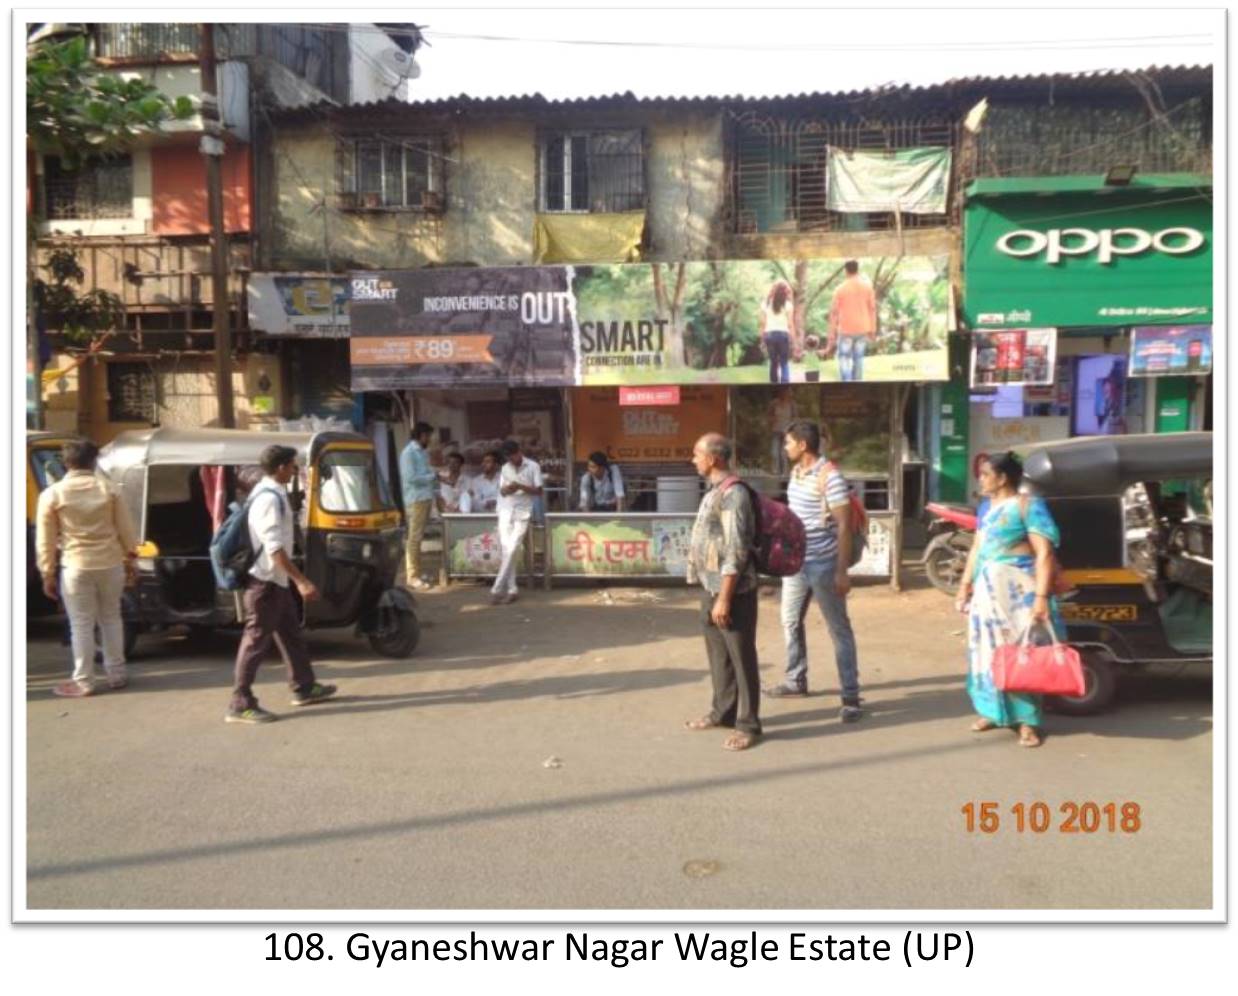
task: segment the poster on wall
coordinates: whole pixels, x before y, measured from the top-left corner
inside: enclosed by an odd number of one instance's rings
[[[489,516],[451,516],[443,539],[446,547],[447,574],[454,577],[497,577],[502,558],[497,519]]]
[[[694,515],[679,514],[630,516],[612,519],[601,516],[547,516],[553,574],[575,576],[686,577],[687,561]]]
[[[1132,329],[1129,373],[1132,377],[1196,375],[1207,375],[1212,371],[1212,325],[1191,325],[1187,326],[1140,326]]]
[[[894,512],[868,512],[868,530],[866,546],[862,557],[848,572],[851,576],[866,577],[890,577],[892,572],[893,540],[897,517]]]
[[[1073,422],[1073,434],[1077,436],[1102,435],[1123,435],[1129,432],[1127,421],[1127,361],[1125,357],[1105,354],[1080,358],[1077,367]]]
[[[970,382],[972,387],[1008,385],[1048,387],[1053,384],[1056,361],[1056,328],[993,331],[977,330],[972,335]]]
[[[346,338],[350,335],[348,280],[342,277],[310,273],[252,273],[246,282],[249,326],[270,336],[308,338]]]
[[[822,443],[824,451],[839,464],[845,474],[871,476],[888,474],[890,458],[889,431],[889,398],[887,392],[859,385],[797,385],[789,387],[751,388],[734,394],[732,401],[737,468],[740,473],[751,476],[772,475],[784,480],[790,474],[785,448],[785,430],[792,421],[805,418],[824,428],[827,434]]]
[[[408,271],[353,272],[350,276],[352,334],[350,347],[353,391],[478,386],[569,386],[576,383],[577,354],[573,323],[570,266],[424,269]]]
[[[951,322],[948,256],[862,258],[850,274],[843,259],[795,259],[427,270],[352,273],[350,280],[353,390],[371,390],[492,384],[562,386],[611,386],[923,381],[948,379],[947,336]]]
[[[717,387],[689,386],[679,388],[679,403],[673,407],[656,404],[638,405],[617,404],[618,387],[585,388],[572,393],[573,442],[575,459],[582,462],[594,451],[605,452],[610,459],[625,463],[662,463],[690,459],[695,441],[709,431],[726,431],[726,389]]]

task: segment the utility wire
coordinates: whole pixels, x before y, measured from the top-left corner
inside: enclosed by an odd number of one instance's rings
[[[747,42],[710,42],[568,38],[544,38],[466,33],[427,29],[426,34],[443,39],[571,46],[668,49],[675,50],[730,51],[783,53],[790,51],[814,52],[821,51],[848,52],[877,51],[967,51],[1008,49],[1025,50],[1031,49],[1054,50],[1162,47],[1169,43],[1181,47],[1211,47],[1214,43],[1214,37],[1205,33],[1094,38],[1021,40],[980,40],[964,42],[922,42],[771,44]]]

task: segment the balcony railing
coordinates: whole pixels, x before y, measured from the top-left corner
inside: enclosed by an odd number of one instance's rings
[[[97,53],[100,58],[135,60],[156,60],[170,56],[195,55],[198,51],[200,39],[200,26],[195,23],[105,23],[95,25]]]

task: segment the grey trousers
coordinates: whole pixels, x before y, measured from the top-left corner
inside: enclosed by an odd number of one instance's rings
[[[715,625],[709,613],[716,597],[703,590],[701,605],[701,621],[710,667],[713,690],[713,703],[710,715],[712,721],[744,732],[761,734],[759,717],[760,689],[758,661],[755,639],[758,607],[756,589],[733,596],[730,626],[724,630]]]

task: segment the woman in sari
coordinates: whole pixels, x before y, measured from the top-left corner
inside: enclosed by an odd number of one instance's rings
[[[970,552],[956,607],[968,616],[968,692],[978,717],[971,728],[975,733],[1005,727],[1017,727],[1021,747],[1040,746],[1041,695],[1003,692],[994,687],[991,665],[997,647],[1019,641],[1031,625],[1052,626],[1055,635],[1065,633],[1056,598],[1051,595],[1053,551],[1060,541],[1058,530],[1043,499],[1017,495],[1023,472],[1021,463],[1012,452],[981,459],[978,477],[982,493],[991,501],[978,526],[978,534]]]

